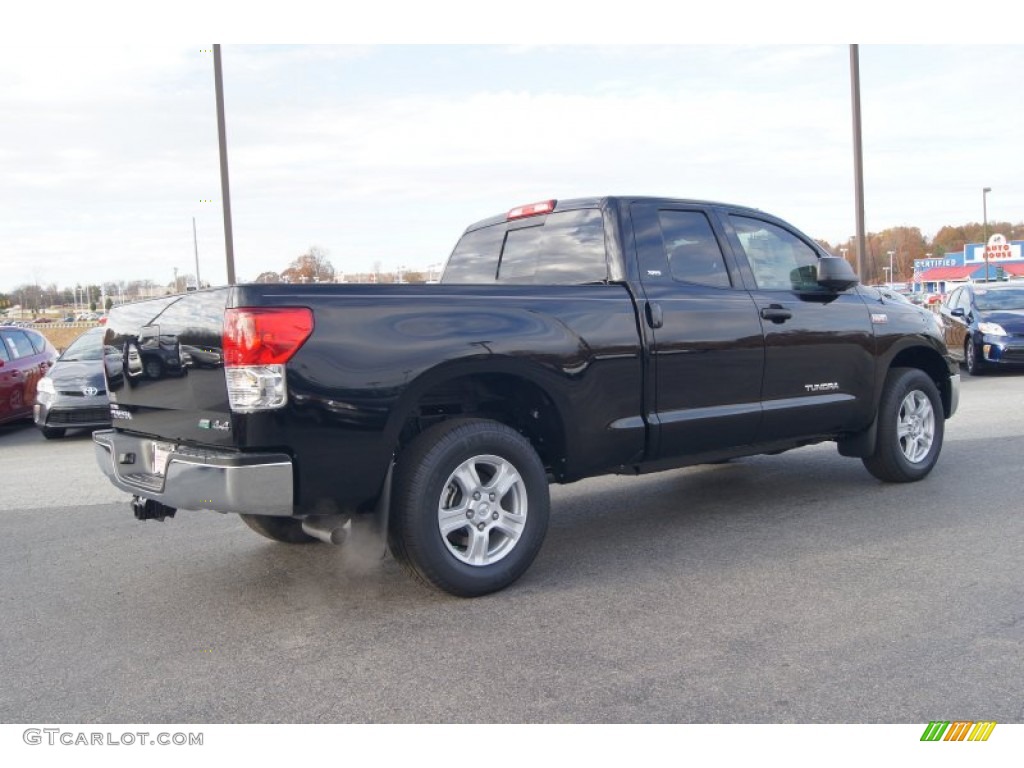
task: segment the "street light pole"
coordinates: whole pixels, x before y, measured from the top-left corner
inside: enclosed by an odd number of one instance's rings
[[[197,290],[201,289],[201,283],[199,267],[199,263],[197,239],[196,222],[195,217],[192,217],[194,240],[195,263],[196,267],[196,288]]]
[[[888,282],[891,284],[893,281],[893,263],[894,251],[888,251],[887,254],[889,257],[889,266],[888,270],[889,278]]]
[[[985,282],[989,282],[989,268],[988,243],[987,212],[987,194],[992,191],[990,187],[983,187],[983,228],[984,236],[983,249],[985,265]]]
[[[855,196],[856,234],[857,239],[856,264],[857,273],[863,278],[866,259],[863,165],[859,65],[859,45],[851,44],[850,49],[851,96],[853,131]]]

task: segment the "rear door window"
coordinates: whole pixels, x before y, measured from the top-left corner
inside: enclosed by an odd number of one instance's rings
[[[658,216],[671,277],[676,281],[720,287],[730,287],[731,283],[723,255],[708,219],[701,211],[660,210]]]

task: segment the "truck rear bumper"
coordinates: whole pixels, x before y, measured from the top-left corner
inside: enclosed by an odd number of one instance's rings
[[[99,466],[115,486],[125,491],[176,509],[208,510],[277,516],[293,516],[293,467],[289,455],[276,453],[240,453],[180,446],[111,430],[101,430],[93,435],[96,456]],[[164,466],[156,466],[155,459]]]

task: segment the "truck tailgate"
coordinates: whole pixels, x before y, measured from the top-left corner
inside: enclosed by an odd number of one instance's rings
[[[113,309],[104,342],[121,352],[121,370],[107,370],[113,426],[118,429],[171,441],[231,448],[239,446],[229,406],[222,345],[224,315],[230,288],[220,288],[141,302]]]

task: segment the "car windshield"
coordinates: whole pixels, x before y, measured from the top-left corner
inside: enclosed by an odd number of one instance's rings
[[[103,359],[102,332],[87,332],[75,340],[60,357],[60,361],[94,361]]]
[[[1002,310],[1015,310],[1024,309],[1024,286],[1007,289],[989,289],[979,288],[975,290],[975,302],[978,309],[983,311]]]

